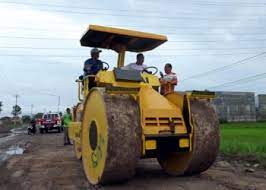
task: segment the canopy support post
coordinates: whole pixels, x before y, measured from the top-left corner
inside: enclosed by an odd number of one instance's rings
[[[120,68],[124,66],[125,55],[126,51],[124,50],[120,51],[118,54],[118,58],[117,67]]]

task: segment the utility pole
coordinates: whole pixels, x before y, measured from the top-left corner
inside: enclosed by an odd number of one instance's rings
[[[58,114],[60,110],[60,96],[58,96]]]
[[[17,103],[19,95],[17,94],[15,94],[15,97],[16,101],[15,106],[17,106]]]
[[[33,115],[33,109],[34,105],[32,103],[31,105],[31,118]]]
[[[19,95],[17,94],[15,94],[15,110],[17,108],[17,104]],[[14,123],[16,127],[17,124],[17,118],[14,118]]]

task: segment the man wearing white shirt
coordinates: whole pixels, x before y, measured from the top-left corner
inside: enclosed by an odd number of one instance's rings
[[[144,61],[144,55],[142,53],[138,53],[140,54],[137,54],[136,59],[137,59],[135,63],[131,63],[126,66],[122,67],[123,70],[133,70],[142,71],[146,68],[148,67],[144,64],[143,65]]]

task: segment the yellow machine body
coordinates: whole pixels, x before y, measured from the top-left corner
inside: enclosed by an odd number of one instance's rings
[[[97,86],[105,88],[106,92],[110,94],[130,94],[138,102],[141,113],[142,141],[142,157],[151,157],[145,154],[148,151],[156,150],[157,146],[157,139],[163,137],[161,138],[172,137],[176,137],[176,144],[179,145],[179,148],[183,148],[190,152],[192,146],[191,141],[192,133],[188,133],[186,125],[183,118],[183,107],[178,104],[173,103],[176,101],[180,102],[182,105],[184,97],[180,95],[178,99],[176,99],[176,95],[174,101],[169,101],[168,98],[159,94],[158,89],[160,85],[158,77],[150,74],[142,74],[142,76],[145,81],[140,83],[132,82],[117,82],[114,75],[113,71],[101,71],[95,76]],[[74,141],[81,142],[77,139],[80,137],[81,129],[81,122],[74,122],[70,132],[70,136]],[[85,89],[85,90],[78,92],[82,94],[78,97],[86,97],[90,91]],[[85,79],[85,84],[88,84],[88,79]]]
[[[135,112],[139,114],[137,123],[140,127],[141,142],[140,147],[130,147],[141,151],[137,155],[141,158],[157,158],[164,169],[169,173],[182,174],[185,170],[189,171],[188,163],[193,161],[192,157],[194,130],[190,105],[190,100],[201,99],[208,100],[213,98],[213,94],[206,92],[188,92],[182,93],[176,92],[164,95],[164,96],[159,93],[160,82],[158,77],[154,75],[145,73],[140,74],[142,80],[137,82],[129,80],[122,81],[116,79],[115,69],[112,71],[99,71],[96,76],[86,76],[83,81],[77,79],[78,87],[78,96],[79,102],[73,111],[75,120],[71,124],[69,128],[69,135],[75,146],[75,150],[77,158],[84,157],[83,162],[85,172],[88,179],[91,183],[107,183],[117,181],[110,176],[107,162],[109,158],[103,159],[104,157],[108,157],[108,143],[112,143],[107,132],[113,131],[108,128],[113,117],[109,118],[107,105],[111,105],[109,99],[118,95],[126,95],[137,103],[137,107]],[[124,66],[125,51],[139,52],[151,50],[163,43],[167,41],[167,37],[160,35],[107,27],[91,25],[88,30],[81,39],[81,44],[84,46],[112,49],[118,53],[117,69]],[[170,149],[176,154],[169,159],[167,158],[158,158],[159,152],[164,152],[164,149]],[[98,126],[97,131],[102,134],[97,136],[95,143],[89,134],[97,132],[91,131],[93,127],[91,123]],[[94,79],[96,87],[89,89],[90,78]],[[103,172],[106,165],[108,172]],[[91,145],[97,143],[96,148]],[[89,142],[91,146],[88,146]]]

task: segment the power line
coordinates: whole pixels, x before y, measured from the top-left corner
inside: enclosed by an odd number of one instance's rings
[[[164,33],[166,32],[160,32],[164,34],[162,35],[175,36],[200,36],[204,35],[213,36],[220,36],[218,35],[224,36],[225,34],[225,32],[203,32],[202,31],[198,32],[188,33],[187,31],[183,31],[186,33],[180,33],[180,31],[175,31],[177,32],[170,32]],[[229,33],[230,35],[237,36],[245,36],[262,35],[266,35],[266,33],[265,32],[259,33],[234,33],[230,31],[231,32],[226,31],[226,33]],[[39,31],[37,32],[44,31],[53,31],[55,30],[45,29],[39,29],[37,28],[36,30],[32,29],[21,29],[24,30],[32,32]],[[17,30],[20,28],[11,28],[11,30]],[[81,33],[77,31],[72,31],[70,32],[77,33]],[[64,30],[64,32],[69,32],[68,30]],[[3,28],[8,30],[10,30],[7,28]],[[58,32],[60,32],[59,30]]]
[[[255,87],[256,88],[260,88],[265,89],[261,86],[259,85],[264,85],[265,82],[261,83],[260,81],[260,83],[256,83],[256,85],[255,85],[251,82],[254,82],[252,81],[249,83],[250,82],[238,84],[236,85],[242,89],[245,88],[243,89],[247,89],[247,90]],[[231,90],[237,89],[236,88],[233,84],[232,86],[226,87],[226,89]],[[261,78],[257,80],[254,81],[256,81],[264,79],[265,80],[266,78]]]
[[[44,9],[39,9],[42,11],[56,12],[60,12],[70,14],[76,14],[95,15],[100,14],[101,16],[105,16],[124,17],[128,17],[134,19],[139,18],[137,19],[146,18],[167,19],[168,20],[201,20],[206,21],[213,20],[218,21],[216,20],[223,21],[232,21],[232,18],[223,18],[205,17],[187,17],[181,16],[175,17],[156,15],[135,15],[121,14],[117,14],[111,13],[113,14],[108,13],[90,12],[86,11],[86,12],[75,11],[69,10],[53,10],[55,9],[50,10]],[[14,2],[8,2],[7,3],[8,4],[25,5],[36,6],[43,7],[41,6],[50,7],[59,7],[63,8],[67,6],[65,6],[63,7],[58,5],[54,6],[55,5],[43,4],[28,3]],[[252,19],[249,18],[244,21],[257,21],[258,18]],[[2,2],[0,3],[5,3],[7,2]],[[69,8],[73,9],[70,7],[69,7]],[[260,15],[259,19],[261,17]]]
[[[0,36],[0,38],[9,38],[13,39],[11,38],[20,39],[25,39],[42,40],[70,40],[70,41],[72,40],[79,41],[79,39],[71,38],[59,38],[43,37],[32,37],[16,36]],[[195,40],[196,41],[192,40],[169,40],[168,43],[171,42],[177,42],[182,43],[191,42],[208,43],[212,43],[221,42],[225,40],[197,40],[199,41]],[[241,41],[242,42],[260,41],[266,41],[266,39],[237,39],[237,42]],[[224,41],[227,42],[229,41]]]
[[[166,51],[189,51],[194,50],[192,51],[197,50],[212,51],[223,50],[221,51],[230,50],[245,50],[262,49],[266,48],[266,47],[247,47],[231,48],[212,48],[208,47],[210,48],[192,48],[182,49],[174,48],[160,49],[159,51],[165,50]]]
[[[0,49],[21,49],[26,50],[24,49],[37,50],[72,50],[70,51],[75,50],[86,50],[87,52],[87,49],[75,48],[71,48],[55,47],[56,48],[52,47],[27,47],[19,46],[21,47],[16,46],[18,47],[12,46],[14,47],[8,46],[4,46],[0,47]]]
[[[99,14],[102,16],[122,17],[127,17],[131,19],[135,19],[152,18],[160,19],[173,20],[191,20],[208,21],[212,20],[217,21],[232,21],[232,18],[217,18],[209,17],[211,18],[197,17],[186,17],[182,16],[178,17],[172,17],[149,15],[138,15],[114,14],[103,13],[91,12],[90,13],[86,12],[70,11],[58,10],[54,10],[40,9],[41,11],[58,12],[64,13],[67,14],[79,14],[84,15],[82,14],[89,15],[95,15]],[[254,18],[250,19],[251,18],[244,20],[246,21],[257,21],[258,19],[259,18]]]
[[[166,35],[170,35],[181,36],[185,35],[188,36],[193,35],[200,36],[205,35],[212,36],[212,35],[216,36],[221,35],[223,36],[227,33],[223,32],[218,32],[220,33],[214,32],[205,32],[189,33],[181,33],[173,32],[171,33],[163,33]],[[235,33],[229,32],[230,35],[237,36],[241,36],[256,35],[266,35],[266,33]]]
[[[51,7],[68,8],[75,9],[92,10],[96,10],[107,11],[124,12],[130,12],[128,11],[137,12],[142,11],[154,13],[158,13],[158,11],[154,11],[143,9],[131,9],[133,10],[127,9],[114,9],[99,7],[92,7],[76,6],[66,6],[55,4],[51,4],[37,3],[39,4],[34,3],[14,2],[0,2],[0,3],[11,4],[29,5],[34,6],[42,6]]]
[[[266,77],[266,73],[261,73],[259,74],[253,75],[248,77],[242,78],[238,80],[231,82],[224,83],[219,85],[208,88],[209,89],[215,89],[223,87],[226,87],[238,85],[242,83],[246,83],[255,81]]]
[[[181,48],[167,48],[163,49],[161,48],[157,50],[160,51],[186,51],[197,50],[212,51],[223,50],[221,51],[228,50],[249,50],[258,49],[262,49],[266,48],[266,46],[264,47],[248,47],[230,48]],[[78,48],[73,48],[55,47],[39,47],[15,46],[0,46],[0,49],[17,49],[28,50],[26,49],[33,50],[69,50],[74,51],[72,50],[81,51],[88,51],[87,49],[83,48],[84,49]]]
[[[37,31],[48,31],[51,29],[47,28],[40,28],[30,27],[26,27],[22,26],[24,27],[18,26],[0,26],[1,29],[5,29],[18,30],[22,30]]]
[[[244,64],[248,63],[246,62],[248,61],[255,58],[263,55],[266,54],[266,52],[262,52],[262,53],[257,54],[253,56],[245,58],[231,64],[216,68],[205,72],[194,75],[191,76],[184,79],[183,82],[191,79],[203,77],[207,75],[213,74],[217,72],[223,71],[233,67],[237,65]]]
[[[79,41],[79,39],[71,38],[56,38],[42,37],[31,37],[17,36],[0,36],[0,38],[8,38],[23,39],[32,39],[36,40],[34,39],[39,40],[72,40]]]
[[[260,5],[257,7],[261,7],[262,5],[266,5],[266,3],[249,3],[243,2],[245,3],[241,2],[214,2],[206,1],[208,2],[200,1],[193,1],[193,4],[199,5],[203,5],[218,6],[230,6],[234,5],[237,6],[241,6],[239,5],[244,6],[253,7],[255,5]]]
[[[180,27],[165,25],[166,26],[158,25],[126,25],[128,26],[123,25],[117,26],[119,25],[108,25],[111,27],[115,27],[126,28],[124,27],[131,28],[138,27],[155,28],[159,28],[160,30],[167,29],[174,29],[178,31],[181,30],[193,30],[197,29],[202,30],[203,28],[206,29],[218,29],[216,30],[225,29],[229,30],[236,29],[243,29],[243,27],[238,26],[234,26],[226,27],[224,26],[219,28],[216,26],[196,26],[198,27],[192,26],[184,26]],[[52,29],[47,28],[39,28],[15,26],[0,26],[0,28],[5,29],[23,30],[34,31],[48,31]],[[264,30],[266,29],[266,27],[256,26],[255,30],[259,29]],[[77,30],[68,29],[64,29],[64,31],[81,32]],[[61,25],[56,25],[57,27]],[[254,29],[253,27],[252,29]]]
[[[169,42],[181,42],[179,43],[184,42],[197,42],[210,43],[225,42],[231,42],[233,41],[219,40],[221,41],[217,40],[202,40],[196,41],[190,40],[192,41],[188,40],[184,41],[180,40],[181,41],[177,40],[169,40]],[[238,41],[244,42],[259,41],[265,41],[266,39],[238,39],[235,41],[239,42]]]
[[[54,7],[60,8],[75,9],[91,10],[104,11],[124,12],[141,12],[158,13],[158,11],[154,11],[145,9],[114,9],[99,7],[94,7],[76,6],[72,6],[74,5],[68,6],[56,4],[35,3],[24,2],[6,1],[4,1],[0,2],[0,3],[9,4],[26,5],[35,6]],[[266,5],[266,3],[236,3],[232,2],[228,3],[221,3],[205,2],[201,2],[195,1],[197,2],[193,2],[193,6],[198,5],[217,6],[215,5],[222,6],[232,6],[232,4],[234,4],[238,6],[240,5],[244,5],[249,7],[253,7],[255,5],[260,5],[259,8],[262,5]],[[152,1],[145,1],[145,3],[150,2]],[[170,2],[171,4],[171,0],[166,2]],[[151,2],[154,3],[154,1]],[[183,11],[182,14],[184,13]]]
[[[220,56],[233,55],[250,54],[254,54],[250,52],[241,52],[239,53],[223,53],[217,54],[219,53],[211,54],[173,54],[167,55],[149,54],[145,54],[146,56],[161,57],[170,57],[187,56],[211,56],[222,55]],[[5,57],[48,57],[46,58],[53,57],[88,57],[88,55],[65,55],[47,54],[0,54],[0,56]],[[105,55],[105,57],[113,57],[110,55]]]
[[[266,5],[266,3],[257,3],[235,2],[212,2],[206,1],[208,2],[200,1],[190,1],[188,5],[192,6],[190,5],[192,4],[194,6],[228,6],[234,8],[233,6],[254,7],[265,8],[262,6]],[[141,3],[156,3],[156,2],[156,1],[145,0],[146,1],[141,1]],[[172,4],[176,4],[176,1],[171,1],[167,0],[169,1],[162,1],[165,3]],[[157,3],[160,3],[162,2],[158,2],[158,0]],[[188,3],[188,1],[184,2],[187,3]]]
[[[56,94],[50,92],[40,91],[40,90],[28,87],[27,86],[27,91],[28,91],[30,90],[32,95],[32,93],[35,93],[41,95],[56,97],[57,97],[57,109],[59,112],[60,105],[61,99],[60,101],[61,96],[60,95],[56,95]],[[16,102],[17,102],[17,98],[19,97],[16,93]],[[31,111],[32,113],[33,106],[32,104],[31,107]],[[23,93],[22,91],[21,93]],[[17,103],[15,104],[17,105]]]
[[[266,90],[263,88],[263,84],[266,82],[264,82],[266,78],[264,77],[260,78],[257,78],[259,79],[253,81],[253,80],[249,82],[249,81],[244,83],[244,82],[234,85],[228,86],[227,85],[226,90],[236,90],[236,87],[234,86],[237,86],[237,89],[243,89],[248,90],[252,88],[261,89]],[[256,81],[260,80],[260,82],[258,82]],[[254,84],[255,81],[256,83]]]

